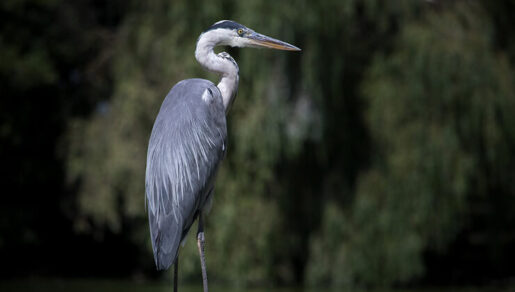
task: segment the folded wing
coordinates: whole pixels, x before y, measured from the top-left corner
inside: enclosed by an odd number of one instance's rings
[[[149,223],[155,262],[158,269],[167,269],[176,259],[179,245],[206,201],[208,193],[212,188],[215,175],[225,152],[225,143],[227,135],[225,113],[220,92],[214,84],[206,80],[198,79],[188,79],[180,82],[172,89],[163,102],[152,131],[147,156],[146,183],[146,196],[148,205]]]

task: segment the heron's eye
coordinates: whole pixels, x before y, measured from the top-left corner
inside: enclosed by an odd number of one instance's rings
[[[243,35],[243,29],[238,29],[237,31],[238,35],[241,35],[239,36]]]

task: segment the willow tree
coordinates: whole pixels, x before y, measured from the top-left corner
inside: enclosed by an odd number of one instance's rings
[[[362,84],[362,92],[367,101],[366,120],[372,137],[373,153],[371,166],[359,177],[354,201],[349,205],[327,204],[320,235],[313,241],[311,263],[307,279],[313,283],[329,282],[335,285],[389,285],[408,282],[425,275],[424,253],[428,251],[442,252],[471,219],[475,210],[471,204],[485,203],[477,197],[498,196],[496,200],[514,202],[513,187],[509,182],[513,177],[515,157],[513,153],[515,104],[514,74],[505,57],[493,50],[491,24],[479,5],[468,3],[445,5],[443,10],[428,11],[421,19],[407,24],[396,39],[391,53],[377,53]]]
[[[303,49],[301,54],[272,54],[265,50],[230,50],[241,68],[239,92],[228,119],[229,134],[228,153],[217,179],[214,205],[207,221],[207,262],[211,279],[239,284],[306,283],[338,286],[353,285],[388,285],[407,282],[424,274],[423,253],[428,250],[444,250],[463,226],[472,195],[488,193],[494,182],[505,194],[510,193],[509,175],[513,173],[511,149],[513,134],[513,75],[508,62],[492,48],[490,21],[475,4],[432,4],[425,1],[336,0],[318,1],[194,1],[154,1],[133,6],[114,42],[107,50],[115,51],[113,63],[114,92],[108,102],[101,103],[90,118],[75,121],[70,128],[68,167],[71,181],[79,186],[76,221],[77,230],[101,234],[106,230],[123,233],[148,254],[143,261],[152,270],[144,201],[144,176],[146,149],[153,120],[166,93],[179,80],[194,77],[216,80],[217,76],[204,72],[195,61],[193,54],[198,33],[220,19],[232,19],[271,36],[287,40]],[[198,279],[198,259],[191,238],[181,252],[181,275],[187,279]]]

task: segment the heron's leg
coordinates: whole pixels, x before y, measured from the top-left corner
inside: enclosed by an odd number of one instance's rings
[[[178,254],[174,265],[174,274],[173,291],[176,292],[178,291],[178,273],[179,257]]]
[[[206,267],[204,250],[205,240],[203,229],[203,220],[201,212],[198,217],[198,224],[197,243],[198,247],[200,256],[202,274],[203,284],[203,288],[204,292],[208,292],[208,284]]]

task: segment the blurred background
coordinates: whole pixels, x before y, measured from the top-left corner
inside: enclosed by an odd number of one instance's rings
[[[171,272],[159,273],[155,270],[150,244],[144,198],[144,176],[147,145],[153,121],[168,90],[181,79],[196,77],[217,81],[218,77],[203,70],[193,57],[198,34],[220,19],[232,19],[260,32],[303,48],[301,53],[225,48],[237,61],[241,70],[238,96],[228,118],[229,150],[218,177],[213,208],[207,219],[207,260],[210,283],[227,287],[265,287],[358,288],[496,287],[515,288],[515,2],[510,0],[429,1],[333,0],[318,1],[226,0],[188,0],[120,1],[4,0],[0,2],[0,180],[3,200],[0,206],[0,281],[6,283],[28,279],[111,279],[141,283],[164,283],[171,290]],[[201,284],[200,267],[193,232],[181,251],[180,283]]]

